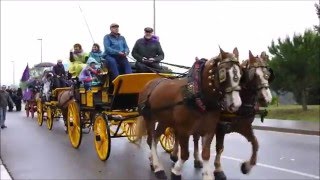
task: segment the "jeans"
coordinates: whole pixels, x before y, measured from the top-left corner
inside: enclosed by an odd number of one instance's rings
[[[105,62],[107,67],[110,72],[111,70],[111,81],[112,81],[120,74],[128,74],[132,73],[132,70],[128,60],[126,57],[114,56],[107,55],[105,58],[106,60]]]
[[[4,126],[5,125],[6,113],[7,107],[0,107],[0,126]]]

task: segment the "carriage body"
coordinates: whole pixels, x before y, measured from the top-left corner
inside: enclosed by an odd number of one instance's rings
[[[71,143],[74,148],[78,148],[80,146],[82,138],[82,133],[88,133],[93,129],[94,139],[94,145],[97,153],[100,160],[104,161],[109,158],[111,147],[111,138],[123,137],[127,137],[130,142],[134,142],[136,139],[135,131],[136,119],[139,115],[138,110],[138,101],[139,93],[146,84],[150,81],[157,78],[172,76],[172,74],[142,73],[134,73],[130,74],[120,75],[110,83],[106,73],[102,79],[105,81],[99,83],[97,86],[92,86],[91,90],[87,91],[82,87],[75,88],[75,100],[69,104],[67,121],[69,138]],[[171,136],[170,140],[172,144],[166,143],[161,143],[166,151],[170,152],[173,147],[172,137],[174,133],[163,135],[162,140],[167,140],[163,137]]]

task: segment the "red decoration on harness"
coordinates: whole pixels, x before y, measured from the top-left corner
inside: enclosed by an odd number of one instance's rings
[[[206,111],[206,107],[203,102],[200,96],[199,95],[199,86],[201,82],[200,81],[200,72],[201,68],[200,63],[204,62],[200,60],[196,60],[194,68],[195,75],[193,80],[194,80],[193,92],[195,92],[195,94],[198,94],[195,99],[195,102],[196,104],[199,108],[201,112],[205,112]]]

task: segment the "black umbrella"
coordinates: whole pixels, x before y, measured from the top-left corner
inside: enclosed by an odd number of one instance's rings
[[[51,67],[55,65],[54,63],[48,62],[41,62],[43,63],[36,64],[34,67],[38,68],[39,67]]]

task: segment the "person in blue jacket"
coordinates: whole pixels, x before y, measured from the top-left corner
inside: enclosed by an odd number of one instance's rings
[[[127,58],[127,56],[129,53],[129,49],[126,42],[125,38],[119,33],[119,25],[113,22],[110,26],[111,33],[104,36],[104,41],[103,39],[105,51],[103,56],[106,61],[105,62],[107,67],[110,72],[111,70],[111,80],[115,79],[119,74],[127,74],[132,73],[132,71],[131,67]]]
[[[102,50],[101,52],[99,44],[95,43],[94,43],[92,47],[92,49],[90,53],[89,52],[89,57],[90,57],[94,58],[97,62],[98,64],[96,65],[100,68],[101,68],[102,60]]]

